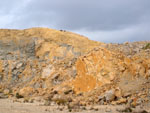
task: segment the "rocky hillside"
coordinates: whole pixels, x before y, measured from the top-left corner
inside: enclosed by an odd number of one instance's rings
[[[150,99],[150,42],[146,41],[129,43],[128,42],[121,44],[106,44],[90,40],[83,36],[66,31],[62,30],[59,31],[51,29],[45,28],[31,28],[33,29],[17,30],[1,29],[0,32],[0,97],[32,98],[39,97],[46,100],[46,103],[49,105],[54,102],[56,104],[66,104],[70,106],[80,105],[107,104],[129,104],[133,106],[140,104],[149,103]]]
[[[74,65],[78,57],[97,47],[103,43],[92,41],[87,38],[77,34],[62,30],[59,31],[51,29],[45,28],[31,28],[33,29],[17,30],[1,29],[0,32],[0,86],[1,90],[8,89],[13,93],[18,92],[25,96],[36,94],[34,95],[38,95],[43,94],[44,91],[60,85],[60,84],[64,83],[72,78],[76,76],[76,69]]]

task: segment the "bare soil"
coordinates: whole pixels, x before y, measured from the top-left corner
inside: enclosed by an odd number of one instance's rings
[[[126,112],[131,113],[129,112],[136,113],[149,113],[150,111],[149,105],[145,105],[144,107],[140,106],[139,106],[135,108],[128,108],[127,106],[123,105],[114,105],[116,106],[108,105],[91,106],[85,106],[87,107],[76,110],[69,111],[67,107],[68,106],[44,106],[44,104],[42,103],[37,102],[31,103],[26,103],[14,102],[13,100],[9,99],[0,99],[0,113],[68,113],[72,112],[73,113],[104,113],[124,113]],[[127,109],[132,109],[132,111],[131,111]]]
[[[35,103],[27,103],[13,102],[13,100],[7,99],[0,99],[0,113],[68,113],[70,112],[65,106],[44,106],[43,103],[33,102]],[[120,109],[120,110],[124,108],[124,106],[114,106],[106,105],[108,106],[103,105],[101,106],[87,106],[85,111],[85,108],[83,109],[78,110],[74,111],[70,111],[72,112],[75,113],[73,112],[86,113],[108,113],[106,112],[115,113],[119,113],[119,111],[116,111]]]

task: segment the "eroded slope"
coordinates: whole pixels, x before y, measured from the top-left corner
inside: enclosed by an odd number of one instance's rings
[[[0,92],[6,96],[21,96],[31,98],[39,96],[46,98],[50,102],[48,103],[54,102],[58,104],[69,104],[74,102],[79,105],[98,104],[112,104],[125,103],[123,104],[131,103],[136,105],[138,101],[137,100],[143,98],[142,102],[146,102],[149,101],[150,71],[150,48],[147,46],[150,42],[141,42],[118,44],[106,44],[98,42],[92,41],[84,37],[70,32],[64,31],[60,31],[44,28],[31,28],[33,29],[19,30],[8,30],[4,29],[0,30]]]

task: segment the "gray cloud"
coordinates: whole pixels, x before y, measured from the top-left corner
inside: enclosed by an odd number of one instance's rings
[[[149,23],[150,17],[150,0],[15,0],[11,1],[9,0],[5,0],[0,6],[0,26],[3,28],[18,28],[41,27],[48,27],[58,29],[64,29],[77,32],[87,36],[94,40],[102,41],[107,42],[114,42],[133,41],[146,40],[150,40],[149,36],[150,36],[149,30],[150,22]]]
[[[133,42],[134,41],[141,41],[150,40],[150,37],[149,26],[146,27],[146,25],[140,25],[132,27],[131,27],[124,29],[117,30],[107,31],[85,31],[87,30],[73,31],[78,33],[81,34],[85,34],[83,35],[92,37],[93,40],[98,40],[104,42],[110,43],[114,43],[118,42],[121,43],[129,41]]]

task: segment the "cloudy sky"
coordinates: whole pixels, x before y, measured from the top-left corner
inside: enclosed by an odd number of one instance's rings
[[[62,29],[78,33],[88,37],[93,40],[97,40],[97,41],[117,43],[128,41],[150,40],[150,0],[2,0],[0,6],[0,28],[23,29],[33,27],[46,27],[56,29]]]

